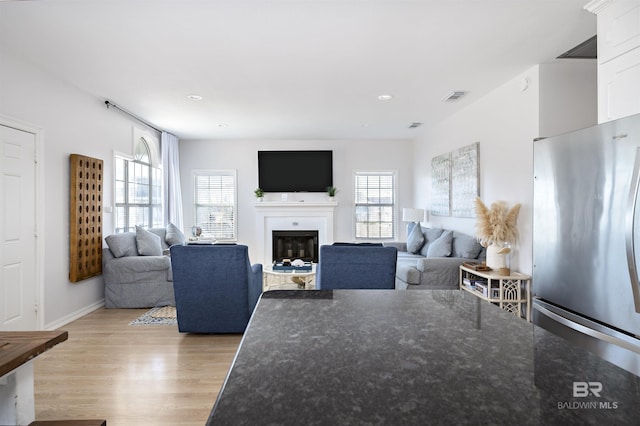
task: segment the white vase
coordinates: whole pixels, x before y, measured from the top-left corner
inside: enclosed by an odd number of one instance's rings
[[[498,253],[503,247],[496,244],[492,244],[487,247],[486,252],[486,265],[493,270],[498,270],[501,268],[506,268],[506,255]]]

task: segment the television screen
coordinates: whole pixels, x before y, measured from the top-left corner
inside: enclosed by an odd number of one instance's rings
[[[327,187],[333,186],[332,165],[332,151],[258,151],[259,187],[265,192],[325,192]]]

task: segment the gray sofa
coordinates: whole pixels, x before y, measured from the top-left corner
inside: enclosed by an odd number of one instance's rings
[[[147,230],[136,226],[136,232],[128,232],[110,235],[104,239],[108,247],[103,249],[103,276],[105,284],[105,307],[110,308],[143,308],[161,306],[175,306],[175,300],[171,264],[169,253],[169,246],[176,244],[182,244],[185,240],[184,235],[170,223],[167,228],[154,228]]]
[[[416,224],[409,224],[407,242],[387,242],[383,245],[396,247],[398,251],[396,274],[396,289],[455,289],[459,287],[459,267],[464,261],[479,262],[486,258],[485,250],[474,237],[459,232],[437,228],[429,228],[421,227],[414,230]],[[422,235],[423,242],[421,244],[418,232]]]

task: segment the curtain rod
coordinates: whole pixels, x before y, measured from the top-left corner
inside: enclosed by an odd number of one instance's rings
[[[162,132],[164,131],[157,128],[153,125],[136,115],[107,100],[105,100],[105,104],[107,108],[113,107],[119,110],[133,118],[138,121],[155,130],[160,133],[164,133]]]

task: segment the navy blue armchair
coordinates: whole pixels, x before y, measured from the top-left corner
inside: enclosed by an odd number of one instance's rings
[[[397,249],[393,247],[385,247],[375,244],[350,244],[338,243],[333,245],[324,245],[320,247],[319,256],[319,262],[316,269],[316,288],[324,290],[329,289],[395,289],[395,278],[397,255]]]
[[[262,291],[262,264],[250,265],[247,245],[175,245],[170,248],[173,274],[173,283],[176,305],[179,332],[204,333],[241,333],[245,330],[252,313]]]

